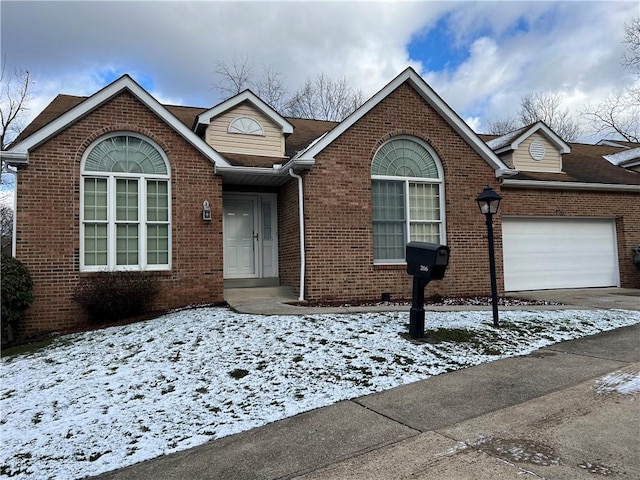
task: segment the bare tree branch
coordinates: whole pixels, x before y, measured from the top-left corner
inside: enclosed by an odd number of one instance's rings
[[[364,103],[364,96],[361,90],[352,90],[345,77],[335,80],[328,77],[321,72],[315,79],[308,78],[303,85],[292,97],[287,109],[287,114],[293,117],[318,119],[320,120],[341,121],[349,115]]]
[[[3,254],[11,255],[12,250],[13,226],[13,209],[8,205],[0,202],[0,249]]]
[[[563,99],[561,95],[540,92],[538,93],[530,93],[521,98],[521,108],[519,112],[519,117],[522,127],[539,121],[543,121],[547,125],[562,138],[567,141],[574,141],[581,135],[581,129],[578,123],[573,119],[569,109],[562,109],[562,103]]]
[[[516,130],[521,127],[520,126],[518,119],[514,117],[508,117],[503,119],[498,119],[490,121],[488,125],[488,129],[487,133],[489,134],[501,136]]]
[[[238,94],[246,89],[251,88],[253,77],[253,62],[246,55],[239,58],[235,58],[230,62],[216,61],[214,73],[215,72],[217,79],[213,87],[220,92],[225,98],[229,98]]]
[[[627,51],[623,57],[622,66],[640,73],[640,16],[632,19],[630,23],[625,25],[625,38],[622,42],[627,44]]]
[[[625,25],[625,37],[624,41],[627,45],[627,50],[622,61],[622,66],[628,69],[637,76],[635,85],[624,91],[611,93],[596,105],[586,105],[582,114],[591,125],[595,132],[604,136],[620,137],[630,142],[640,142],[640,88],[639,84],[640,78],[640,16],[633,18],[631,22]]]
[[[23,120],[29,109],[28,104],[30,97],[30,88],[32,84],[28,70],[17,70],[12,74],[6,72],[6,56],[2,62],[0,73],[0,149],[5,150],[10,142],[18,135],[24,126]]]

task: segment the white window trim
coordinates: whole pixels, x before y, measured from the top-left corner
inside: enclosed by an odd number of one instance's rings
[[[405,229],[407,237],[407,241],[409,241],[411,220],[410,217],[410,208],[409,183],[424,184],[435,184],[439,185],[439,198],[440,220],[437,222],[423,222],[426,223],[436,223],[440,224],[440,243],[446,245],[446,230],[445,189],[443,168],[440,159],[429,145],[417,138],[405,135],[394,137],[380,146],[372,158],[372,162],[379,150],[387,143],[400,139],[407,139],[416,142],[425,148],[430,154],[434,160],[438,174],[438,178],[409,177],[382,175],[371,175],[371,181],[377,180],[394,181],[402,181],[405,185],[405,223],[406,221]],[[399,265],[406,264],[406,259],[391,259],[378,260],[374,258],[374,265]]]
[[[172,267],[172,204],[170,164],[163,150],[152,140],[144,136],[130,132],[113,132],[94,141],[85,152],[81,161],[80,194],[80,272],[116,271],[170,271]],[[168,174],[134,174],[122,172],[97,172],[93,171],[85,172],[85,162],[89,154],[98,143],[112,137],[125,135],[142,139],[152,145],[161,154],[167,169]],[[99,222],[85,221],[84,216],[84,198],[85,182],[86,178],[102,178],[107,180],[107,265],[85,265],[85,224]],[[138,257],[139,261],[137,265],[116,265],[116,253],[116,181],[120,179],[138,179],[138,218],[137,223],[139,227],[138,238]],[[147,264],[147,184],[149,180],[167,181],[168,221],[168,264]]]

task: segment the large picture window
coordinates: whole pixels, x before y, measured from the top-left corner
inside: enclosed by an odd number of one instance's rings
[[[82,162],[81,197],[81,270],[166,270],[170,268],[171,246],[169,175],[168,162],[160,149],[149,141],[134,134],[118,134],[100,140],[90,147]]]
[[[374,243],[374,262],[379,263],[405,263],[405,248],[407,241],[421,241],[435,243],[445,243],[444,235],[443,202],[443,180],[442,169],[436,156],[422,143],[412,138],[403,137],[392,139],[380,147],[374,156],[372,166],[373,237]]]

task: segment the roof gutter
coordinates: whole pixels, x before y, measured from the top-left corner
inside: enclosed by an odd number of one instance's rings
[[[293,159],[282,165],[275,165],[271,168],[263,167],[230,166],[221,166],[216,164],[214,169],[215,173],[224,176],[225,173],[234,173],[248,175],[282,176],[288,176],[290,171],[308,169],[314,165],[314,160],[308,159],[301,160],[297,159]]]
[[[0,151],[0,158],[4,162],[9,165],[18,167],[21,166],[27,166],[29,163],[28,152],[20,152]]]
[[[501,187],[526,188],[552,189],[569,190],[583,190],[606,191],[636,192],[640,193],[640,185],[618,184],[591,183],[579,182],[544,181],[530,180],[505,179],[501,183]]]

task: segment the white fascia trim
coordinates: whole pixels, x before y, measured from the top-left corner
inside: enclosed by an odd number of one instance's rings
[[[25,166],[29,164],[28,152],[24,153],[20,152],[4,151],[0,151],[0,158],[9,165],[14,166]]]
[[[315,162],[306,160],[291,160],[285,164],[279,167],[274,166],[270,168],[264,167],[257,167],[235,166],[231,165],[225,166],[215,165],[215,174],[219,174],[224,176],[225,173],[232,173],[246,175],[282,176],[288,176],[290,170],[295,170],[297,166],[301,170],[307,169],[313,166]]]
[[[570,153],[570,146],[543,122],[539,121],[514,139],[510,144],[496,150],[495,153],[498,154],[517,149],[522,142],[540,129],[545,136],[552,143],[563,153]]]
[[[635,192],[640,193],[640,185],[618,184],[589,183],[581,182],[540,181],[529,180],[504,179],[501,184],[501,187],[528,188],[553,189],[572,190],[616,191]]]
[[[443,117],[452,128],[457,131],[494,170],[510,170],[485,143],[473,131],[416,72],[410,67],[401,73],[372,97],[353,113],[325,135],[318,141],[300,154],[298,158],[305,160],[312,160],[323,150],[360,119],[405,82],[409,82],[414,89]]]
[[[252,103],[258,109],[275,123],[281,127],[284,134],[289,134],[293,133],[294,126],[252,92],[249,90],[245,90],[235,96],[228,99],[199,115],[197,121],[197,125],[209,125],[212,118],[217,116],[236,106],[245,101]]]
[[[66,112],[55,120],[40,129],[10,149],[9,152],[26,154],[29,150],[45,141],[52,136],[78,120],[126,89],[163,120],[193,146],[215,164],[230,165],[227,161],[211,147],[188,128],[152,96],[127,75],[123,76]]]
[[[500,178],[512,176],[516,175],[520,172],[518,170],[512,169],[506,168],[508,169],[496,169],[495,174],[496,178]]]

